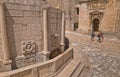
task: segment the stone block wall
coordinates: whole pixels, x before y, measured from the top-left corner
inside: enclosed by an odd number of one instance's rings
[[[65,68],[66,65],[72,60],[73,56],[73,50],[74,49],[70,48],[67,50],[66,51],[55,58],[45,62],[41,63],[39,63],[25,67],[11,71],[5,72],[0,73],[0,77],[55,77],[58,73],[59,72],[64,68]]]
[[[45,8],[45,2],[41,0],[3,0],[5,3],[5,14],[7,29],[7,34],[9,43],[10,51],[10,58],[12,61],[12,69],[14,69],[26,66],[33,64],[35,64],[37,62],[42,62],[44,61],[45,55],[42,53],[43,49],[44,41],[43,36],[44,38],[43,31],[43,8]],[[49,45],[49,50],[51,47],[54,51],[55,46],[51,46],[54,45],[61,47],[60,46],[61,36],[61,32],[62,16],[62,12],[59,10],[52,9],[51,12],[48,12],[48,17],[51,17],[47,20],[52,20],[49,22],[47,22],[49,27],[48,28],[49,32],[57,37],[57,38],[56,42],[55,40],[51,41],[51,38],[52,37],[48,37],[50,40],[48,41],[52,44]],[[27,42],[25,41],[34,41],[36,48],[37,54],[35,54],[29,57],[23,56],[23,42]],[[0,50],[1,54],[0,55],[0,59],[3,59],[3,52],[5,51],[2,51],[2,40],[0,35]],[[0,69],[1,71],[1,67]]]
[[[119,9],[120,5],[120,1],[117,1],[117,14],[115,27],[115,34],[120,40],[120,7]]]
[[[37,51],[41,51],[43,46],[43,36],[42,21],[42,5],[40,6],[35,6],[37,5],[34,6],[21,3],[23,1],[19,2],[19,4],[15,3],[14,4],[12,3],[5,3],[5,7],[6,5],[5,10],[6,15],[7,27],[8,35],[9,43],[11,54],[11,56],[21,56],[22,54],[22,41],[25,41],[34,40],[36,44],[38,49]]]
[[[3,59],[3,55],[2,44],[2,39],[0,34],[0,59]],[[1,30],[0,32],[1,34]]]
[[[91,27],[90,27],[89,14],[88,10],[89,12],[87,3],[82,3],[79,8],[80,9],[79,12],[79,22],[78,31],[81,32],[86,32],[84,33],[88,32]]]
[[[117,13],[116,4],[116,0],[109,0],[108,4],[106,6],[104,13],[103,19],[101,21],[100,30],[106,33],[114,33],[115,31],[115,25]]]
[[[23,55],[23,51],[22,46],[23,48],[23,42],[28,41],[34,41],[36,45],[36,51],[38,52],[42,52],[43,48],[43,33],[42,16],[42,11],[44,7],[42,3],[44,3],[40,0],[34,0],[36,1],[32,0],[4,0],[5,2],[5,13],[7,28],[8,38],[10,50],[10,55],[12,62],[12,69],[14,69],[22,67],[33,64],[36,62],[37,59],[37,62],[42,62],[43,60],[43,55],[39,54],[36,55],[36,59],[34,56],[27,58],[26,59]],[[1,60],[3,58],[2,53],[0,55]],[[5,52],[4,51],[0,51],[0,52]],[[2,43],[1,45],[0,47],[2,47]],[[0,48],[1,50],[3,49],[1,48]]]
[[[0,0],[7,3],[13,3],[20,4],[33,5],[40,6],[44,4],[44,1],[40,0]]]
[[[62,18],[62,11],[58,9],[51,8],[47,8],[48,15],[47,13],[48,21],[47,20],[48,25],[48,49],[50,52],[55,50],[59,48],[60,48],[61,38],[61,32]]]

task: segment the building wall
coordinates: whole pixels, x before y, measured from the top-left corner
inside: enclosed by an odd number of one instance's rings
[[[3,55],[2,44],[1,32],[1,29],[0,32],[0,59],[3,59]]]
[[[9,43],[10,53],[10,57],[12,61],[12,69],[20,68],[21,67],[31,64],[35,63],[35,61],[34,57],[26,58],[23,56],[23,42],[30,41],[34,40],[34,41],[36,45],[36,52],[42,52],[43,48],[43,33],[42,16],[43,2],[39,0],[38,1],[36,0],[37,1],[29,0],[8,0],[8,1],[6,0],[5,3],[5,13],[7,28],[8,39]],[[43,60],[42,55],[41,57],[39,53],[39,56],[36,56],[37,60],[37,62],[42,62]],[[3,58],[2,54],[0,57]],[[3,52],[4,52],[4,51],[0,51]],[[2,48],[0,49],[2,50]],[[1,45],[2,47],[2,44]]]
[[[105,9],[103,18],[101,22],[101,23],[100,27],[101,26],[100,30],[105,32],[106,33],[114,33],[115,31],[115,24],[117,15],[117,11],[116,7],[117,9],[116,4],[116,0],[109,0],[108,4],[107,4]]]
[[[74,0],[58,0],[54,2],[54,5],[56,5],[56,8],[58,4],[60,8],[66,11],[66,30],[73,30],[74,26],[74,21],[75,23],[77,19],[76,15],[75,5],[76,7],[76,5],[80,5],[79,9],[80,9],[79,20],[79,27],[77,31],[79,32],[86,33],[90,33],[92,31],[91,28],[92,30],[91,25],[92,27],[91,23],[91,20],[89,14],[92,11],[96,11],[96,10],[101,12],[103,13],[103,17],[101,18],[100,19],[99,30],[103,31],[105,33],[112,33],[112,35],[115,31],[115,26],[117,14],[116,5],[116,1],[118,0],[98,0],[98,2],[94,1],[87,2],[89,1],[87,0],[83,1],[77,0],[72,1]],[[49,2],[51,1],[52,3],[52,0],[49,0]],[[79,3],[79,2],[83,2],[80,4]],[[74,18],[75,18],[76,18],[75,20]]]
[[[40,51],[42,50],[43,42],[43,36],[42,21],[42,8],[37,6],[33,6],[18,4],[14,4],[6,3],[6,8],[5,13],[6,11],[7,27],[8,32],[9,44],[10,44],[9,47],[10,45],[11,56],[13,56],[12,54],[16,55],[17,56],[21,56],[22,54],[22,47],[21,49],[22,45],[22,41],[35,40],[36,43],[38,47],[38,50],[36,51]]]
[[[119,9],[120,5],[120,1],[118,0],[117,3],[117,15],[115,27],[115,33],[118,38],[120,38],[120,7]]]
[[[90,26],[89,16],[89,14],[88,10],[89,12],[88,8],[88,4],[86,3],[82,3],[81,5],[80,3],[79,12],[79,24],[78,31],[81,32],[88,32],[90,28],[91,24]]]
[[[46,55],[42,53],[43,49],[44,42],[43,39],[44,35],[43,34],[43,8],[45,8],[46,4],[46,3],[40,0],[3,0],[5,3],[5,13],[7,28],[8,39],[9,43],[10,51],[10,58],[12,61],[12,69],[20,68],[29,65],[34,64],[38,62],[42,62],[46,60],[45,57]],[[49,11],[52,11],[47,13],[49,14],[49,15],[47,15],[52,17],[46,20],[48,20],[55,19],[51,22],[45,22],[48,24],[47,26],[51,25],[51,29],[47,28],[50,32],[54,30],[56,30],[59,32],[52,32],[55,34],[59,34],[57,35],[61,36],[61,29],[62,17],[62,13],[60,9],[57,9],[57,12],[54,8]],[[32,42],[30,41],[34,41],[36,48],[35,47],[36,54],[34,54],[27,56],[24,55],[23,44],[26,42]],[[0,50],[1,54],[0,55],[0,59],[3,59],[3,53],[1,53],[5,51],[2,51],[2,41],[0,37],[0,44],[1,42],[0,46],[1,47]],[[59,37],[59,40],[57,40],[53,43],[52,41],[53,46],[57,41],[57,46],[59,45],[60,46],[61,37]],[[48,50],[49,49],[52,48],[54,50],[55,47],[49,46]],[[51,43],[51,40],[48,41]],[[52,37],[48,37],[49,39]],[[50,14],[49,13],[53,13],[51,14]],[[1,66],[1,62],[0,64]],[[54,21],[55,20],[57,21]],[[53,27],[54,26],[56,27]]]
[[[47,15],[48,19],[47,24],[48,22],[48,34],[47,32],[48,36],[48,47],[49,49],[47,50],[51,52],[57,49],[60,49],[61,37],[61,33],[62,19],[62,11],[58,9],[50,8],[47,9],[48,14]]]
[[[65,11],[65,20],[66,18],[65,25],[66,23],[65,27],[66,25],[66,30],[73,30],[74,19],[76,22],[76,12],[75,5],[78,4],[79,1],[77,0],[47,0],[50,4],[52,7],[59,8],[64,11]]]

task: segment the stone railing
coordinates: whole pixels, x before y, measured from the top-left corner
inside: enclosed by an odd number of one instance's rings
[[[70,48],[63,53],[53,59],[50,60],[45,62],[32,65],[28,66],[18,69],[11,71],[6,72],[2,72],[0,73],[0,77],[50,77],[55,76],[59,71],[60,73],[60,69],[61,70],[72,60],[73,56],[73,50],[74,49]]]

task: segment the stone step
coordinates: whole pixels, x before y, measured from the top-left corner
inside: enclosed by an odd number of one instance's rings
[[[77,69],[74,69],[74,70],[70,76],[68,77],[79,77],[79,75],[81,75],[85,67],[86,66],[82,63],[78,64],[79,65],[75,68]]]
[[[85,66],[81,73],[80,72],[79,76],[76,77],[91,77],[92,73],[92,67],[88,66],[87,67]]]
[[[73,60],[61,71],[54,77],[78,77],[78,76],[82,71],[85,65],[83,61],[82,60],[82,55],[81,55],[79,50],[78,50],[74,47],[73,46],[74,49],[74,53],[73,51],[74,56]]]
[[[78,66],[82,64],[81,63],[80,61],[76,61],[73,59],[61,72],[56,76],[54,77],[70,77],[71,75]]]

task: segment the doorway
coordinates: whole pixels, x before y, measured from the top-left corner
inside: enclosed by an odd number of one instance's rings
[[[92,31],[94,32],[98,32],[99,30],[99,19],[97,18],[96,17],[93,21],[93,25],[92,23],[93,27],[92,25]]]
[[[78,22],[76,23],[74,23],[74,31],[77,31],[78,27]]]

